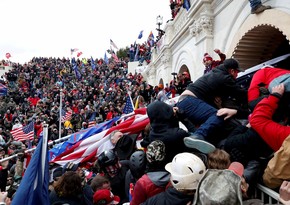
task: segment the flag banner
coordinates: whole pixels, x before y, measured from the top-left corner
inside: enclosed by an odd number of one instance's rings
[[[35,204],[50,205],[48,188],[49,184],[49,167],[47,149],[47,138],[41,137],[38,144],[36,149],[31,159],[27,169],[16,192],[11,204],[13,205],[26,204]]]
[[[188,11],[190,8],[190,1],[188,0],[183,0],[183,8],[184,8]]]
[[[104,61],[107,65],[109,63],[108,56],[107,58],[106,51],[104,57]]]
[[[134,111],[136,113],[131,117],[130,117],[123,122],[99,133],[91,136],[75,144],[70,148],[68,149],[62,154],[52,160],[51,162],[63,165],[68,162],[81,163],[94,162],[97,158],[98,147],[104,143],[109,140],[109,135],[112,131],[116,130],[120,130],[123,134],[140,134],[144,129],[149,122],[149,119],[146,113],[146,109],[142,108]]]
[[[89,128],[95,125],[96,123],[96,113],[98,112],[93,112],[90,117],[88,124],[88,128]]]
[[[123,109],[123,113],[126,114],[130,113],[134,111],[134,108],[132,100],[130,95],[128,95],[126,101],[125,105]]]
[[[96,67],[93,57],[91,57],[91,65],[93,71],[94,69],[95,71]]]
[[[82,63],[85,65],[89,64],[88,63],[87,58],[82,58]]]
[[[73,49],[71,49],[71,55],[74,55],[72,54],[80,49],[75,48]]]
[[[0,96],[4,96],[7,95],[8,90],[7,86],[4,85],[0,83]]]
[[[78,80],[81,80],[82,76],[81,72],[79,71],[78,66],[75,60],[75,58],[72,58],[71,62],[72,64],[73,69],[75,73],[75,77],[76,76]]]
[[[6,53],[6,57],[8,60],[11,56],[11,54],[10,53]]]
[[[84,130],[82,130],[76,133],[71,134],[68,140],[59,144],[55,145],[52,149],[49,150],[49,159],[50,161],[61,155],[65,155],[65,151],[68,150],[74,145],[80,141],[85,139],[91,136],[101,132],[104,130],[111,128],[115,122],[119,120],[119,117],[115,117],[117,118],[113,118],[112,120],[106,121],[95,126]]]
[[[138,96],[135,103],[134,109],[138,109],[139,107],[139,94]]]
[[[77,55],[77,57],[80,57],[83,53],[82,52],[78,52]]]
[[[118,50],[118,48],[114,42],[110,39],[110,43],[114,48]]]
[[[29,124],[23,127],[18,128],[11,130],[11,133],[15,141],[19,141],[32,140],[34,139],[34,121],[31,121]]]
[[[138,36],[138,39],[142,39],[143,35],[143,30],[141,30]]]
[[[152,47],[153,45],[154,47],[154,36],[152,31],[151,31],[148,37],[147,42],[148,46]]]
[[[61,122],[65,122],[66,121],[71,120],[72,114],[72,110],[70,110],[66,111],[62,109],[61,114]]]
[[[115,61],[115,62],[119,62],[119,60],[117,56],[113,50],[112,50],[111,54],[113,58]]]

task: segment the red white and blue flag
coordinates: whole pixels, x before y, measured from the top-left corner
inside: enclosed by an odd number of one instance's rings
[[[90,117],[88,124],[88,128],[93,127],[95,124],[96,126],[96,112],[93,112]]]
[[[118,50],[118,48],[114,42],[113,43],[112,39],[110,39],[110,45],[111,45],[116,49]]]
[[[4,85],[0,83],[0,96],[8,95],[7,94],[8,88]]]
[[[130,95],[128,95],[126,101],[125,105],[123,109],[123,113],[125,114],[132,113],[134,110],[134,108],[132,100]]]
[[[11,133],[15,141],[22,141],[29,140],[33,140],[34,136],[34,121],[31,121],[29,124],[23,127],[17,128],[12,130]]]
[[[146,113],[146,108],[140,108],[142,109],[135,110],[133,115],[125,120],[125,121],[108,129],[102,131],[85,139],[79,141],[67,148],[61,153],[56,156],[52,157],[50,162],[55,163],[62,165],[68,162],[78,163],[82,163],[93,162],[97,159],[97,152],[99,147],[109,139],[109,135],[112,131],[116,130],[120,130],[123,134],[140,134],[144,129],[149,122],[149,119]]]
[[[72,112],[72,110],[67,110],[69,111],[62,110],[61,115],[61,122],[65,122],[66,121],[71,120]]]
[[[72,49],[71,50],[71,55],[75,52],[79,50],[80,49],[74,48]]]

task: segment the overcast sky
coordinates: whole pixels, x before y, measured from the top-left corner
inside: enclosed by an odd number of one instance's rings
[[[0,3],[1,12],[0,13],[1,24],[0,45],[0,59],[6,59],[4,55],[8,52],[13,56],[9,59],[14,62],[26,62],[34,56],[59,57],[70,57],[70,48],[77,48],[84,53],[81,57],[86,57],[103,58],[106,50],[110,48],[110,38],[120,48],[124,48],[137,40],[137,43],[141,43],[147,40],[148,36],[151,30],[156,38],[157,32],[156,17],[159,15],[163,16],[163,28],[167,20],[171,19],[171,13],[169,5],[169,0],[102,0],[45,0],[2,0]],[[138,40],[137,38],[141,30],[144,30],[142,39]]]

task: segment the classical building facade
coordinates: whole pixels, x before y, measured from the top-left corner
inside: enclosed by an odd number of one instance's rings
[[[203,75],[204,66],[202,62],[204,53],[209,53],[215,60],[220,58],[213,50],[216,48],[220,49],[229,58],[233,57],[239,61],[243,70],[263,62],[284,54],[290,53],[290,47],[289,43],[290,35],[290,1],[282,0],[271,0],[263,1],[263,4],[274,7],[259,14],[251,14],[251,9],[248,0],[191,0],[191,6],[189,10],[181,9],[175,19],[166,23],[163,30],[166,32],[159,41],[155,49],[153,50],[151,62],[142,73],[148,83],[152,85],[157,85],[160,83],[169,83],[173,78],[172,73],[180,73],[184,71],[189,71],[192,81]]]

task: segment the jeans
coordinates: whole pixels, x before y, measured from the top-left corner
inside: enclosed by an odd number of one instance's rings
[[[251,8],[252,9],[256,9],[259,5],[263,4],[261,2],[261,0],[249,0]]]
[[[201,126],[195,130],[194,135],[195,135],[201,139],[206,140],[207,137],[215,131],[215,128],[218,128],[222,126],[224,122],[223,118],[216,115],[218,110],[205,102],[195,97],[191,96],[186,96],[182,101],[177,103],[177,106],[192,123],[200,125]]]

